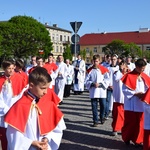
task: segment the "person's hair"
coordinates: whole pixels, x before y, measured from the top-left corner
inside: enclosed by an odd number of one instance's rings
[[[101,55],[97,54],[93,56],[93,60],[99,59],[100,61],[100,56]]]
[[[143,60],[145,59],[140,59],[142,58],[138,59],[135,63],[135,66],[140,67],[140,68],[146,66],[148,64]]]
[[[2,67],[4,70],[11,65],[14,65],[15,67],[15,60],[11,59],[7,59],[9,60],[4,60],[2,63]]]
[[[23,69],[25,65],[22,59],[18,59],[17,61],[16,59],[16,66],[21,69]]]
[[[126,65],[127,67],[127,62],[124,60],[123,60],[117,65],[121,66],[122,65]]]
[[[112,56],[109,54],[107,54],[106,57],[107,59]]]
[[[118,58],[118,55],[116,54],[114,54],[110,57],[114,57]]]
[[[44,62],[43,57],[39,56],[37,56],[36,59],[37,62],[39,59],[42,59]]]
[[[48,57],[51,56],[53,57],[53,55],[54,54],[50,53],[49,52]]]
[[[29,83],[33,83],[35,85],[39,85],[41,83],[44,85],[51,82],[52,80],[46,69],[42,67],[36,67],[29,75]]]

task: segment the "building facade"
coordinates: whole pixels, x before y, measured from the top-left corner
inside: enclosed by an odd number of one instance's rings
[[[72,32],[68,30],[63,29],[58,27],[57,24],[53,24],[53,26],[49,26],[46,22],[45,26],[49,33],[50,38],[51,36],[51,41],[53,44],[53,48],[52,53],[53,53],[55,58],[57,58],[58,55],[62,55],[66,46],[66,45],[70,45],[71,44],[71,40]]]
[[[103,48],[104,47],[108,44],[112,42],[114,40],[121,40],[128,44],[129,43],[135,43],[142,51],[146,50],[150,50],[150,32],[148,28],[140,28],[139,31],[127,32],[121,32],[105,33],[107,32],[101,33],[95,33],[87,34],[83,35],[80,39],[80,50],[86,50],[86,63],[90,63],[91,61],[92,56],[95,54],[99,54],[101,56],[101,60],[104,57]]]

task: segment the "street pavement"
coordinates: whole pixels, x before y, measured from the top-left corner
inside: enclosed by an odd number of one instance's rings
[[[91,105],[89,97],[89,93],[87,91],[80,95],[73,95],[73,93],[70,94],[72,95],[68,98],[64,98],[63,102],[64,103],[58,107],[62,110],[64,114],[64,118],[67,128],[64,132],[62,139],[62,141],[60,145],[59,150],[139,150],[143,148],[136,147],[131,143],[129,146],[125,145],[121,138],[121,133],[116,136],[112,136],[112,130],[111,126],[112,118],[110,117],[103,125],[99,123],[98,127],[91,127],[92,123],[92,118]]]

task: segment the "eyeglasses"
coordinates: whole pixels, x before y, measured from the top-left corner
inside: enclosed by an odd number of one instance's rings
[[[110,59],[113,60],[118,60],[116,59]]]

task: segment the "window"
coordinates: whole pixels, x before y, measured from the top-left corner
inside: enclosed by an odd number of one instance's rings
[[[89,48],[86,48],[86,53],[89,53]]]
[[[59,41],[59,37],[57,33],[56,35],[56,41],[58,42]]]
[[[60,48],[60,53],[62,53],[62,45]]]
[[[96,53],[97,53],[97,47],[94,47],[93,52]]]
[[[150,50],[150,46],[148,46],[147,45],[146,50]]]
[[[60,41],[62,41],[62,35],[60,35]]]
[[[68,37],[68,43],[70,40],[69,35]]]
[[[52,39],[54,42],[55,38],[55,34],[52,35]]]
[[[66,35],[64,35],[64,42],[66,42]]]
[[[60,47],[56,46],[56,52],[59,52],[59,48]]]

